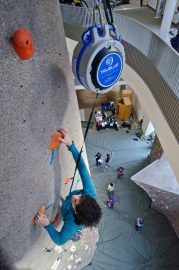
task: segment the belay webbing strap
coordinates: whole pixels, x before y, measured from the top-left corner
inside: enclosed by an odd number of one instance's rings
[[[72,177],[72,182],[71,187],[69,193],[70,195],[73,186],[76,173],[76,172],[78,168],[79,163],[81,156],[82,152],[86,137],[87,137],[87,135],[91,121],[93,114],[96,102],[98,95],[98,94],[97,92],[95,99],[90,115],[88,120],[87,125],[85,132],[83,143],[81,149],[77,160],[75,169],[73,179]]]
[[[110,0],[102,0],[103,5],[106,18],[108,24],[113,26],[114,28],[114,23],[113,16],[111,8],[109,1]]]

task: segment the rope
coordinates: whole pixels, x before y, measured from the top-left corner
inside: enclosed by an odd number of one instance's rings
[[[69,193],[70,195],[74,182],[75,176],[77,171],[81,156],[83,148],[88,132],[90,125],[94,110],[96,104],[97,96],[98,98],[98,94],[97,92],[95,99],[90,115],[88,120],[87,125],[85,132],[83,143],[81,149],[77,160],[75,169],[74,174],[74,176],[72,178],[72,182]]]

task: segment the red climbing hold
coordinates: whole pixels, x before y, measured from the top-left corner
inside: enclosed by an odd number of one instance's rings
[[[34,46],[32,38],[29,32],[25,29],[22,28],[15,31],[12,39],[13,45],[14,48],[19,57],[24,60],[30,59],[33,56],[34,52]]]

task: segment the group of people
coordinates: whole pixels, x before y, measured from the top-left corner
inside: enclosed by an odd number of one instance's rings
[[[108,184],[107,190],[108,200],[104,202],[109,208],[113,208],[116,201],[115,198],[114,193],[115,183],[109,183],[109,186]],[[135,226],[136,230],[137,233],[143,230],[144,226],[144,219],[141,217],[137,217],[135,222]],[[123,175],[124,168],[123,167],[119,167],[117,170]]]
[[[111,115],[108,116],[106,112],[103,110],[102,111],[102,117],[103,121],[110,120],[108,121],[112,121],[114,119],[116,112],[115,105],[114,107],[114,102],[110,102],[110,105],[109,110],[111,111]]]
[[[115,113],[112,113],[112,114],[108,116],[106,112],[102,111],[102,121],[106,121],[113,122],[115,119]]]
[[[107,191],[108,199],[105,203],[111,208],[113,208],[116,201],[114,197],[114,191],[115,183],[110,183],[107,188]],[[122,167],[120,167],[116,169],[117,174],[118,178],[119,178],[124,175],[124,168]]]
[[[103,158],[101,153],[99,151],[95,156],[96,162],[96,166],[101,166],[103,163]],[[109,166],[109,162],[111,158],[110,155],[111,154],[106,154],[105,161],[105,167],[107,168]]]
[[[108,199],[109,200],[105,201],[105,203],[109,208],[113,208],[116,201],[114,195],[114,193],[115,183],[110,183],[107,188],[107,191]],[[141,217],[137,217],[135,222],[135,226],[136,230],[137,233],[143,230],[144,226],[144,219]]]

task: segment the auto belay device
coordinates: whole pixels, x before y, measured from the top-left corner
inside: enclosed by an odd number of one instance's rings
[[[105,93],[111,90],[120,78],[123,69],[125,58],[124,48],[120,41],[119,35],[116,34],[116,30],[114,25],[110,23],[103,24],[95,23],[85,31],[82,35],[82,39],[75,48],[72,61],[72,66],[73,72],[78,81],[86,88],[97,93]],[[110,19],[108,17],[107,21]]]

